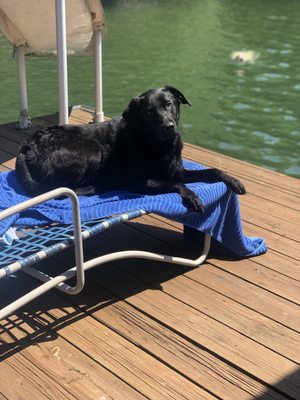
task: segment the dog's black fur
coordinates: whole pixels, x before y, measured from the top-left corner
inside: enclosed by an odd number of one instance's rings
[[[112,190],[129,190],[139,193],[153,194],[175,192],[179,193],[185,206],[190,210],[202,213],[204,209],[200,200],[184,183],[224,181],[234,193],[245,194],[245,189],[241,182],[218,169],[210,169],[191,171],[183,169],[181,154],[183,145],[178,126],[180,104],[190,104],[185,96],[178,90],[169,86],[158,89],[152,89],[131,100],[121,116],[99,124],[51,126],[37,132],[22,145],[16,161],[16,169],[17,175],[28,193],[34,195],[62,186],[72,188],[79,194],[89,194]]]

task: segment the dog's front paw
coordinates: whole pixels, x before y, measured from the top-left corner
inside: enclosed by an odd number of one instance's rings
[[[230,178],[226,183],[230,188],[233,192],[239,195],[247,194],[246,193],[246,189],[242,182],[241,183],[238,179],[231,176],[230,177]]]
[[[185,207],[187,207],[188,210],[191,211],[197,212],[202,215],[205,211],[204,205],[202,204],[200,200],[197,196],[193,194],[194,195],[184,197],[183,199],[183,203]]]

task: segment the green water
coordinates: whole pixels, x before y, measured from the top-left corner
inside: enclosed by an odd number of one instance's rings
[[[299,27],[300,1],[296,0],[138,0],[104,0],[103,4],[107,22],[107,33],[104,45],[104,95],[105,113],[110,116],[119,114],[132,96],[151,88],[168,84],[179,88],[192,103],[192,107],[182,107],[181,125],[185,140],[216,151],[300,178],[299,148],[300,136],[300,31]],[[55,112],[57,108],[56,60],[52,58],[38,58],[28,57],[27,65],[29,105],[32,116]],[[18,102],[16,87],[16,68],[10,45],[0,36],[0,122],[15,120],[17,116]],[[93,105],[93,63],[90,57],[69,58],[69,78],[70,104],[82,104]],[[232,61],[230,55],[235,51],[253,51],[257,58],[253,63],[242,64]]]

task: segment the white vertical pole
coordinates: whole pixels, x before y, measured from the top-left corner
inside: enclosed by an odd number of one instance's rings
[[[66,13],[65,0],[55,0],[56,12],[56,38],[57,48],[58,70],[58,76],[59,98],[59,124],[68,124],[68,84],[67,61],[67,54],[66,31]]]
[[[95,79],[95,107],[94,122],[97,123],[104,121],[103,102],[103,93],[102,70],[102,35],[101,31],[97,30],[93,33],[95,33],[95,49],[94,53],[95,61],[94,59]]]
[[[28,114],[27,86],[26,79],[25,53],[25,47],[26,46],[22,45],[17,48],[17,67],[18,79],[19,97],[19,101],[20,113],[18,127],[21,128],[28,128],[31,124],[31,120]]]

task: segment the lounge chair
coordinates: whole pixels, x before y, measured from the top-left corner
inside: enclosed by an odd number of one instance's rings
[[[188,267],[196,267],[205,261],[210,248],[211,236],[234,254],[240,257],[248,257],[258,255],[266,251],[264,239],[246,237],[243,233],[239,207],[238,196],[229,190],[224,183],[208,183],[189,184],[190,188],[198,194],[206,208],[204,215],[187,211],[178,194],[174,193],[153,196],[136,194],[128,192],[114,192],[78,198],[72,190],[65,188],[59,188],[31,199],[24,194],[17,181],[14,171],[0,173],[0,195],[1,199],[0,226],[0,235],[2,239],[0,246],[0,279],[11,277],[21,270],[40,280],[41,285],[29,293],[3,308],[0,312],[0,319],[5,317],[30,301],[53,288],[75,295],[81,291],[85,282],[85,271],[103,263],[124,258],[141,258],[184,265]],[[130,250],[107,254],[84,262],[83,241],[100,233],[113,226],[142,216],[147,213],[155,213],[182,223],[186,230],[191,229],[203,232],[205,236],[204,245],[199,257],[194,260],[142,251]],[[74,244],[76,264],[57,276],[49,276],[36,269],[35,265],[38,261],[52,256]],[[204,168],[198,164],[185,161],[185,166],[189,168]],[[75,276],[77,280],[75,286],[71,286],[64,282]]]

